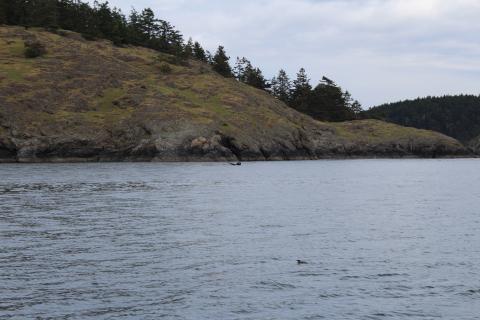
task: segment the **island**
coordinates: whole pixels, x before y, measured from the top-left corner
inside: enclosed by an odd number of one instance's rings
[[[131,45],[117,45],[107,39],[89,39],[73,31],[13,26],[0,26],[0,162],[138,161],[228,161],[283,160],[372,157],[443,157],[472,156],[472,151],[457,140],[437,132],[407,127],[372,119],[337,122],[319,121],[288,106],[270,93],[221,75],[209,64],[194,58],[180,59],[173,55],[144,47]],[[33,49],[41,49],[39,54],[27,55]]]

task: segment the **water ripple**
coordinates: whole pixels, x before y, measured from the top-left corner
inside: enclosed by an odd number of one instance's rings
[[[477,160],[363,160],[345,161],[250,163],[237,168],[220,164],[98,164],[0,165],[0,319],[296,319],[478,319],[480,291],[480,221],[478,217],[480,173]],[[298,265],[297,258],[309,263]]]

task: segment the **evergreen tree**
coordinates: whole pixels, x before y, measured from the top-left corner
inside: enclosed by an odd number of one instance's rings
[[[351,110],[354,114],[356,119],[358,119],[363,111],[361,103],[357,100],[354,100],[350,107]]]
[[[312,86],[310,84],[310,80],[308,77],[304,68],[301,68],[297,74],[296,78],[293,82],[293,86],[292,90],[291,95],[290,105],[294,108],[301,111],[307,109],[312,90]]]
[[[251,63],[245,57],[241,58],[237,57],[235,66],[233,70],[233,74],[236,79],[241,82],[245,82],[245,70],[247,67],[247,65],[249,65],[251,69]]]
[[[145,8],[138,17],[137,26],[138,24],[139,30],[140,32],[147,41],[152,40],[159,30],[157,23],[158,21],[155,17],[155,16],[153,12],[150,8]]]
[[[88,4],[77,1],[71,0],[62,0],[57,3],[58,13],[58,21],[59,27],[63,29],[75,31],[84,34],[89,33],[97,33],[92,31],[92,16],[95,14],[94,11]]]
[[[350,95],[349,91],[345,91],[344,93],[343,91],[343,101],[346,108],[350,109],[352,104],[353,104],[353,100],[351,94]]]
[[[207,56],[205,51],[199,42],[195,42],[194,45],[193,50],[193,54],[196,59],[201,61],[208,62]]]
[[[312,86],[310,84],[310,80],[308,77],[304,68],[301,68],[297,74],[297,78],[293,81],[293,97],[300,96],[312,90]]]
[[[66,0],[2,0],[0,3],[0,19],[2,19],[2,10],[4,13],[4,22],[13,25],[21,25],[27,27],[35,27],[58,28],[58,5],[63,1],[68,1]]]
[[[119,45],[127,42],[127,23],[125,17],[118,8],[110,9],[108,5],[108,2],[102,3],[95,2],[94,7],[95,12],[94,16],[95,18],[93,21],[94,25],[96,25],[96,30],[92,33],[95,33],[95,37],[106,38],[112,40],[115,44]]]
[[[7,18],[8,6],[8,2],[4,0],[0,0],[0,25],[5,24],[7,24]]]
[[[312,90],[309,79],[303,67],[298,73],[296,78],[293,82],[293,86],[288,104],[299,111],[319,120],[328,121],[342,121],[355,119],[362,108],[358,101],[352,99],[351,94],[347,91],[343,92],[341,88],[332,80],[324,76],[319,84]],[[273,94],[278,97],[282,96],[285,99],[288,86],[288,78],[285,72],[280,72],[278,77],[274,78],[273,89]],[[281,82],[285,83],[282,89]]]
[[[184,44],[183,52],[183,56],[188,59],[194,57],[194,46],[192,38],[189,38],[189,39],[185,45]]]
[[[251,68],[246,70],[246,76],[245,83],[258,89],[265,90],[269,88],[271,84],[267,81],[263,75],[262,71],[257,67],[258,68]]]
[[[30,0],[29,3],[30,3],[28,15],[29,15],[29,25],[32,26],[39,27],[56,28],[58,27],[57,6],[57,0]]]
[[[206,53],[206,60],[208,64],[213,65],[213,56],[211,52],[207,50]]]
[[[132,9],[129,16],[129,21],[127,29],[127,36],[128,42],[133,44],[140,45],[145,45],[146,41],[148,40],[143,31],[140,14],[134,9]]]
[[[157,38],[155,49],[168,53],[180,56],[183,52],[183,37],[180,32],[176,30],[169,22],[163,20],[159,20]]]
[[[272,94],[280,100],[286,103],[289,103],[290,99],[291,89],[292,91],[290,80],[286,72],[282,69],[278,73],[277,77],[272,78]]]
[[[353,100],[352,96],[351,95],[348,91],[345,91],[343,97],[345,105],[349,112],[349,116],[351,119],[358,118],[358,115],[362,112],[362,108],[360,102],[357,100]]]
[[[327,121],[342,121],[354,119],[354,114],[350,109],[351,95],[347,92],[344,93],[340,87],[333,81],[326,77],[323,77],[319,85],[313,90],[310,101],[309,100],[308,114],[317,119]]]
[[[128,43],[128,24],[125,16],[120,9],[113,8],[112,13],[112,22],[110,30],[110,39],[115,43],[113,44],[119,45]]]
[[[225,51],[223,46],[219,46],[214,56],[213,55],[212,64],[213,70],[225,77],[233,77],[232,70],[229,64],[229,61],[230,57],[228,57]]]
[[[251,63],[247,58],[243,57],[241,59],[237,57],[237,61],[235,66],[233,72],[234,77],[239,81],[249,85],[263,90],[267,89],[270,85],[263,75],[262,71],[258,68],[253,67]]]
[[[336,86],[335,82],[332,80],[324,76],[323,75],[321,82],[322,83],[323,83],[328,86]]]
[[[27,26],[31,26],[30,18],[30,14],[32,7],[32,3],[25,0],[15,0],[7,1],[3,0],[6,4],[7,8],[6,9],[6,16],[7,24],[16,25]]]
[[[58,1],[57,5],[58,15],[58,21],[59,27],[65,29],[69,30],[73,30],[78,23],[75,18],[77,17],[76,12],[76,10],[74,4],[72,0],[65,0],[61,1]]]

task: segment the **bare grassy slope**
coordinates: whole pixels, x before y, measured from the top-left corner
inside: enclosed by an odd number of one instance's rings
[[[178,64],[173,57],[150,50],[136,47],[121,48],[113,46],[107,41],[86,42],[77,34],[66,32],[61,36],[40,30],[27,30],[17,27],[0,27],[0,160],[5,161],[63,161],[84,160],[97,161],[120,160],[209,160],[240,159],[244,160],[285,159],[308,159],[342,156],[428,156],[465,154],[465,149],[456,140],[433,132],[402,127],[373,120],[336,124],[318,122],[289,108],[266,93],[218,75],[202,62],[190,61],[186,64]],[[24,40],[37,39],[47,47],[47,55],[34,59],[23,58]]]

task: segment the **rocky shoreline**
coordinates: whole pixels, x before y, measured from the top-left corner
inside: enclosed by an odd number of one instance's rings
[[[172,141],[147,140],[143,139],[133,144],[115,145],[114,140],[110,141],[101,140],[97,141],[78,138],[68,139],[61,137],[54,139],[44,137],[6,143],[0,141],[0,162],[40,163],[45,162],[114,162],[133,161],[194,162],[217,161],[268,161],[291,160],[346,159],[371,158],[426,158],[455,157],[472,157],[476,156],[469,150],[458,144],[447,145],[441,140],[436,142],[414,139],[384,143],[368,143],[364,141],[355,142],[330,138],[312,137],[304,136],[302,141],[298,140],[284,140],[271,142],[267,144],[258,144],[250,145],[238,142],[235,138],[223,135],[217,132],[208,138],[202,136],[194,138],[187,138],[180,143],[172,146]]]

